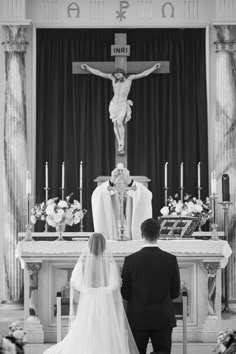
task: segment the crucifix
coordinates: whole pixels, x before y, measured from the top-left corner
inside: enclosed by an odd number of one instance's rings
[[[84,74],[91,73],[112,80],[114,95],[109,106],[110,117],[113,123],[117,146],[115,159],[116,165],[121,162],[125,166],[127,166],[127,139],[126,124],[131,118],[131,111],[132,101],[128,100],[128,96],[133,78],[134,79],[138,79],[153,73],[161,74],[164,73],[169,73],[169,62],[165,61],[159,62],[154,61],[140,62],[127,62],[127,58],[130,54],[130,47],[127,43],[127,37],[126,33],[115,33],[115,45],[112,45],[111,50],[111,55],[115,57],[115,62],[91,62],[87,63],[77,62],[72,62],[72,74]]]

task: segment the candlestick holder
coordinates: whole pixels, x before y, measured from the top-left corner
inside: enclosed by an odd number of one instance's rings
[[[216,210],[216,201],[218,197],[216,193],[212,193],[212,194],[209,198],[211,203],[212,217],[211,225],[212,224],[216,224],[215,220]]]
[[[211,237],[210,239],[216,241],[220,240],[219,239],[217,229],[218,225],[213,223],[211,225],[212,228]]]
[[[197,187],[197,191],[198,199],[201,200],[201,191],[203,188],[204,187],[198,186]]]
[[[46,204],[49,198],[49,192],[50,188],[47,186],[44,187],[45,193],[45,202]],[[48,232],[48,225],[46,219],[45,222],[44,232]]]
[[[183,203],[184,195],[184,187],[182,186],[179,187],[180,193],[180,198]]]
[[[64,200],[65,196],[64,197],[65,188],[63,187],[59,188],[61,189],[61,197],[62,195],[61,199]]]
[[[33,241],[31,229],[32,227],[30,223],[30,202],[32,198],[31,194],[28,194],[25,196],[27,208],[27,218],[26,231],[24,240],[27,241]]]
[[[229,278],[228,273],[229,270],[228,265],[224,268],[224,279],[225,305],[222,311],[227,318],[227,315],[236,314],[235,312],[230,309],[229,304],[228,278]],[[232,202],[228,201],[222,201],[224,202],[219,202],[220,205],[222,205],[224,214],[224,232],[226,241],[229,243],[229,206],[232,205]]]
[[[164,188],[163,186],[164,192],[164,205],[167,206],[168,195],[168,191],[169,187],[165,186]]]
[[[32,226],[29,224],[27,224],[26,227],[26,229],[24,241],[34,241],[32,237],[32,230],[31,232]]]
[[[81,185],[79,188],[79,199],[80,199],[79,201],[81,205],[81,210],[83,210],[83,206],[82,208],[83,202],[83,188]],[[80,225],[80,232],[83,232],[84,228],[83,223],[83,218],[81,218]]]

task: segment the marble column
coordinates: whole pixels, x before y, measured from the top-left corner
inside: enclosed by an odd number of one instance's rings
[[[217,332],[220,330],[221,318],[221,303],[221,293],[220,264],[217,262],[212,262],[204,261],[203,264],[205,273],[207,274],[207,282],[208,292],[207,303],[208,311],[206,319],[204,322],[202,336],[203,334],[203,341],[209,342],[215,340]],[[220,278],[217,280],[217,276]],[[218,283],[218,288],[216,287]]]
[[[25,313],[24,330],[26,331],[27,341],[29,343],[44,343],[44,334],[38,311],[38,286],[39,272],[41,268],[41,263],[33,262],[31,263],[26,263],[25,278],[26,276],[25,286],[27,289],[25,288]]]
[[[204,267],[206,271],[208,279],[208,316],[216,316],[215,304],[216,298],[216,275],[217,271],[220,267],[219,263],[204,263]]]
[[[215,43],[216,51],[215,57],[216,59],[216,107],[215,130],[215,154],[216,166],[217,188],[217,193],[220,201],[222,201],[222,174],[228,174],[230,179],[230,200],[232,204],[229,208],[229,242],[235,255],[236,245],[235,239],[236,233],[236,217],[235,213],[236,201],[236,25],[214,25],[217,39]],[[230,283],[229,296],[230,299],[236,299],[236,270],[234,256],[231,257],[227,266],[229,269],[229,285]],[[217,209],[217,224],[219,224],[219,229],[223,231],[223,208],[219,205]]]
[[[25,32],[26,26],[3,26],[6,39],[3,43],[5,54],[5,99],[4,122],[4,157],[5,169],[4,192],[4,230],[3,234],[4,240],[4,259],[6,286],[6,298],[10,301],[19,301],[22,294],[22,273],[19,260],[15,258],[15,251],[18,232],[25,229],[26,219],[26,206],[24,197],[25,193],[25,187],[27,163],[26,136],[26,108],[25,85],[25,54],[27,43],[25,40]]]

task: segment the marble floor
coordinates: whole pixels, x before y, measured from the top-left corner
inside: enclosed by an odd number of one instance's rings
[[[6,335],[8,331],[8,326],[11,322],[15,321],[19,321],[23,323],[23,317],[24,313],[23,310],[23,305],[4,304],[0,304],[0,335]],[[203,354],[208,354],[212,353],[215,343],[203,343],[199,342],[195,343],[190,342],[192,343],[187,343],[187,353],[195,354],[199,354],[200,351]],[[222,329],[229,328],[236,328],[236,306],[235,305],[235,309],[232,305],[231,308],[235,313],[233,314],[223,314],[222,323]],[[52,345],[50,344],[38,345],[36,344],[32,346],[26,345],[25,348],[25,354],[42,354],[45,349]],[[182,343],[177,343],[173,342],[172,354],[183,354],[183,347]],[[148,353],[151,352],[151,345],[148,349]]]

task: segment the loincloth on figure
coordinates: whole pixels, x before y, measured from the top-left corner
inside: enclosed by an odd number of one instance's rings
[[[110,119],[111,119],[113,123],[117,123],[120,124],[124,122],[125,123],[126,123],[131,119],[131,115],[132,111],[131,112],[131,107],[133,104],[134,103],[130,100],[122,101],[124,102],[114,103],[112,99],[109,106]]]

